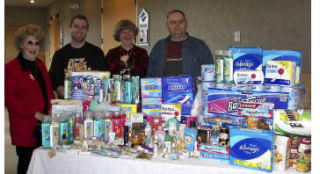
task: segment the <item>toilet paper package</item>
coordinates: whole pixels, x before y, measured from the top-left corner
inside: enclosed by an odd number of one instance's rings
[[[272,172],[273,164],[273,138],[274,134],[273,131],[260,130],[256,129],[251,129],[232,127],[234,128],[230,128],[230,154],[229,161],[231,165],[239,166],[252,169],[264,171],[268,172]]]
[[[241,70],[262,70],[262,57],[263,49],[260,47],[229,47],[229,51],[231,51],[233,55],[233,69],[234,71]]]
[[[263,62],[262,64],[264,73],[266,70],[266,66],[268,61],[288,61],[295,62],[295,70],[293,70],[295,73],[295,78],[294,76],[295,85],[301,85],[301,51],[289,50],[263,50]]]
[[[182,115],[189,115],[191,114],[192,104],[194,99],[193,88],[193,80],[191,76],[187,75],[182,75],[184,76],[178,76],[166,77],[162,78],[162,97],[163,103],[181,104],[182,105],[181,112]]]
[[[215,65],[213,64],[204,64],[202,65],[201,66],[201,77],[203,81],[215,81]]]
[[[206,102],[204,102],[204,115],[221,114],[236,116],[238,115],[238,109],[244,108],[249,109],[287,109],[289,100],[288,93],[282,92],[265,92],[247,91],[231,90],[211,89],[207,96]]]

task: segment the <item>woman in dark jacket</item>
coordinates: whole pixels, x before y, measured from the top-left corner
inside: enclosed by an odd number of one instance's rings
[[[116,41],[120,42],[120,46],[114,48],[109,50],[106,56],[107,63],[107,67],[111,74],[121,74],[127,70],[132,76],[136,76],[145,77],[147,69],[149,57],[147,52],[145,49],[138,47],[134,44],[138,31],[138,29],[132,21],[124,19],[118,22],[115,28],[114,37]]]
[[[43,119],[44,115],[48,113],[51,106],[49,101],[55,97],[51,85],[51,83],[48,72],[43,62],[37,58],[40,48],[44,42],[44,35],[42,29],[36,25],[28,25],[17,30],[14,40],[15,46],[20,51],[17,57],[5,65],[5,105],[7,108],[9,113],[10,129],[12,144],[16,146],[16,150],[18,157],[18,173],[26,173],[32,156],[33,150],[37,147],[41,145],[40,123]]]

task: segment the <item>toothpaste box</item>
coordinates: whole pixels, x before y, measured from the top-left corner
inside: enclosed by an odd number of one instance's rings
[[[200,159],[217,160],[218,160],[222,162],[228,163],[229,161],[229,146],[225,147],[217,145],[207,145],[201,144],[200,147]]]
[[[234,71],[241,70],[262,70],[262,61],[263,49],[260,47],[229,47],[229,51],[231,51],[233,55],[233,69]]]
[[[162,95],[163,103],[181,104],[182,106],[182,115],[190,115],[194,98],[193,89],[193,80],[191,76],[187,75],[182,75],[184,76],[175,76],[162,78]]]
[[[161,98],[162,96],[162,91],[161,78],[142,78],[141,81],[141,97],[144,98]]]
[[[234,127],[230,129],[230,154],[229,161],[231,165],[239,166],[247,168],[259,170],[263,171],[272,172],[273,162],[273,138],[274,134],[273,131],[268,131],[255,129],[251,129],[239,128]]]
[[[263,60],[262,67],[263,65],[263,70],[265,73],[267,62],[270,61],[288,61],[295,62],[296,65],[295,70],[292,71],[295,72],[295,78],[294,76],[295,81],[295,85],[301,85],[301,51],[287,50],[263,50]]]
[[[278,85],[294,86],[295,84],[295,80],[296,72],[295,74],[296,68],[296,63],[291,61],[267,61],[265,69],[265,84]]]

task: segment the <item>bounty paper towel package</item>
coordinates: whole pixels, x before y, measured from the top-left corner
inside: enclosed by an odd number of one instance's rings
[[[235,128],[230,128],[230,154],[229,161],[231,165],[239,166],[247,168],[259,170],[263,171],[272,172],[273,162],[273,131],[267,131],[263,130],[253,129],[238,128],[234,127]]]
[[[162,95],[163,103],[181,104],[182,106],[182,115],[189,115],[191,114],[192,104],[194,99],[193,90],[193,80],[191,76],[187,75],[182,75],[184,76],[175,76],[162,78]]]
[[[262,67],[263,65],[263,70],[265,73],[267,62],[270,61],[288,61],[295,62],[295,69],[291,71],[295,72],[295,78],[294,76],[295,81],[295,85],[301,85],[301,53],[300,51],[288,50],[263,50],[263,60]]]
[[[231,51],[233,55],[233,69],[234,71],[241,70],[262,70],[262,57],[263,49],[260,47],[229,47],[229,51]]]

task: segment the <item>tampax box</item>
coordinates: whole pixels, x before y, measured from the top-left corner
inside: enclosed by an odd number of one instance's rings
[[[295,67],[294,73],[295,71],[295,85],[301,85],[301,51],[289,50],[263,50],[263,60],[262,67],[263,65],[263,70],[265,73],[267,62],[270,61],[288,61],[295,62],[296,66]]]
[[[263,49],[260,47],[229,47],[229,51],[231,51],[233,55],[233,69],[234,71],[241,70],[262,70],[262,61]]]
[[[141,81],[141,97],[144,98],[161,98],[162,96],[162,91],[161,78],[142,78]]]
[[[272,172],[273,162],[273,138],[274,134],[273,131],[269,131],[254,129],[238,128],[234,127],[230,129],[230,154],[229,161],[231,165],[239,166],[247,168],[259,170],[263,171]]]
[[[161,115],[162,103],[162,98],[142,98],[142,112],[144,116]]]

